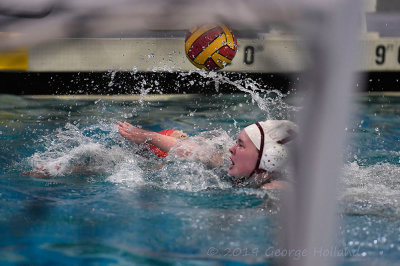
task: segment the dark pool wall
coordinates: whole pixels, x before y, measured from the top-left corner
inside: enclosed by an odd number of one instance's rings
[[[151,89],[148,93],[166,93],[170,94],[189,93],[197,93],[206,94],[240,92],[236,87],[225,84],[217,84],[212,78],[205,78],[196,73],[189,74],[185,73],[147,73],[109,72],[65,72],[55,73],[43,72],[37,73],[29,72],[0,72],[0,93],[20,95],[67,94],[140,94],[142,89]],[[249,78],[257,82],[265,88],[279,90],[283,92],[287,92],[295,89],[301,79],[299,73],[282,74],[280,73],[235,73],[221,72],[232,81],[242,81]],[[364,90],[373,92],[390,91],[400,91],[400,72],[369,72],[367,73],[360,73],[360,83],[365,85]]]

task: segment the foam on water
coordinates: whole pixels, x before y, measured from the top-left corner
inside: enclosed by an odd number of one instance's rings
[[[341,182],[341,186],[339,197],[345,212],[350,214],[395,215],[400,215],[400,169],[399,165],[384,163],[380,163],[370,166],[360,166],[356,161],[345,165]]]
[[[67,123],[64,128],[59,128],[52,134],[43,137],[38,141],[44,143],[44,151],[37,151],[28,159],[29,163],[32,167],[42,166],[48,171],[51,176],[62,176],[70,174],[74,172],[93,173],[111,173],[116,165],[126,160],[123,154],[127,152],[115,143],[106,143],[103,136],[107,131],[112,132],[110,126],[98,125],[94,125],[80,130],[77,126]],[[96,130],[100,130],[102,133],[92,133]],[[92,136],[86,136],[90,131]],[[115,129],[113,129],[114,133],[115,136]]]
[[[352,203],[351,208],[346,210],[351,212],[358,211],[380,211],[384,209],[390,209],[398,213],[400,210],[400,182],[399,178],[400,174],[400,166],[387,163],[380,163],[370,166],[359,166],[356,161],[344,166],[343,177],[341,180],[342,189],[340,191],[340,199],[347,203]],[[358,205],[357,209],[353,209],[354,205]]]
[[[128,187],[132,187],[141,186],[146,184],[146,182],[143,178],[143,171],[138,165],[137,161],[133,159],[126,159],[125,161],[121,163],[116,165],[113,169],[113,172],[107,179],[109,182],[123,184]]]

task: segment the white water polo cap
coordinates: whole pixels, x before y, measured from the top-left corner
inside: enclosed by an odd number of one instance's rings
[[[261,169],[270,172],[279,171],[284,167],[288,160],[288,150],[285,144],[291,141],[297,134],[298,130],[298,126],[292,122],[287,120],[268,120],[263,122],[258,122],[249,126],[244,129],[248,136],[259,151],[259,156],[255,170]]]

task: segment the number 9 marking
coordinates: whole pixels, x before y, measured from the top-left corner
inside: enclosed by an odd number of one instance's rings
[[[376,61],[375,59],[376,64],[381,65],[385,63],[385,58],[386,50],[385,46],[381,45],[378,45],[376,48],[375,53],[377,57]]]

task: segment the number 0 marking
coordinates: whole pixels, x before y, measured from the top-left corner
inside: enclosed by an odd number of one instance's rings
[[[254,47],[252,46],[246,46],[244,50],[244,64],[250,65],[254,63]]]
[[[400,47],[399,45],[398,52],[398,62],[400,65]]]

